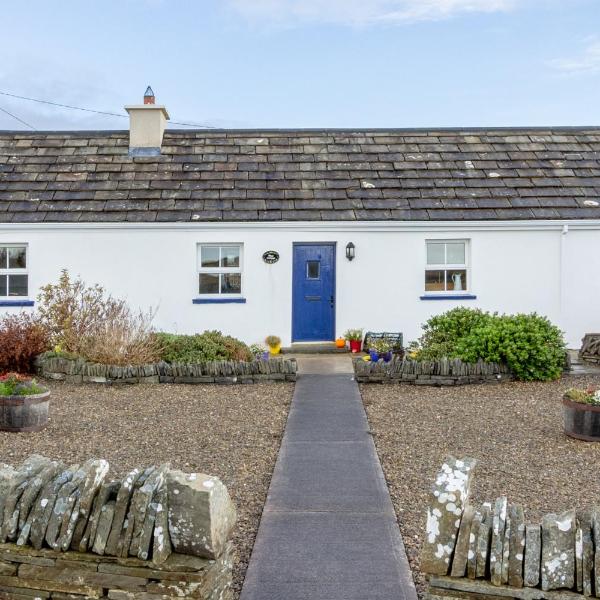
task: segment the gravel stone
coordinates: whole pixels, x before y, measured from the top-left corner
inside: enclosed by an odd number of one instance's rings
[[[539,523],[544,514],[588,507],[600,494],[600,479],[588,476],[585,487],[581,485],[581,473],[589,473],[590,466],[600,462],[600,443],[581,442],[563,434],[562,397],[567,388],[600,385],[600,377],[593,375],[581,376],[567,376],[556,382],[540,383],[509,382],[496,386],[476,385],[442,388],[429,387],[361,385],[361,392],[380,459],[388,484],[419,593],[422,598],[426,585],[424,576],[419,569],[421,548],[425,534],[428,493],[439,469],[448,455],[473,457],[478,460],[477,472],[471,489],[470,502],[475,506],[503,495],[524,507],[527,523]]]
[[[68,464],[83,463],[91,458],[104,458],[110,463],[110,477],[121,477],[134,467],[171,463],[172,468],[184,471],[205,473],[218,477],[226,485],[239,513],[233,539],[236,549],[234,565],[234,592],[238,597],[255,537],[285,425],[294,387],[292,383],[261,383],[241,386],[148,384],[104,386],[100,385],[78,385],[44,381],[52,391],[49,426],[41,432],[22,434],[0,432],[0,460],[17,465],[34,452]]]

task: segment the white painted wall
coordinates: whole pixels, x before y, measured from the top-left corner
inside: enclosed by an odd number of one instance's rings
[[[502,312],[539,312],[564,328],[570,347],[578,347],[584,332],[600,331],[600,223],[572,222],[566,235],[562,230],[564,223],[535,223],[423,224],[389,223],[301,224],[137,225],[0,225],[0,243],[28,243],[31,298],[35,298],[39,286],[57,279],[62,267],[92,283],[99,283],[114,295],[126,298],[133,306],[158,308],[156,326],[163,330],[184,333],[200,332],[206,329],[219,329],[251,343],[261,341],[268,334],[278,334],[287,346],[291,340],[292,242],[337,242],[337,284],[336,333],[341,334],[349,327],[404,332],[406,342],[419,337],[421,324],[433,314],[461,305]],[[197,243],[244,243],[243,292],[247,304],[194,305],[191,300],[197,296],[196,247]],[[424,291],[425,239],[470,239],[472,292],[477,300],[420,301]],[[280,262],[267,266],[261,258],[266,249],[280,252]],[[351,240],[356,246],[356,259],[350,263],[345,257],[345,245]],[[20,309],[0,308],[3,313]]]

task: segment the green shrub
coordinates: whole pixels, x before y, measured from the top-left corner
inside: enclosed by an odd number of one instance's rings
[[[181,335],[165,333],[154,334],[162,348],[161,357],[165,362],[194,363],[216,360],[225,360],[248,361],[252,360],[253,356],[248,346],[239,340],[230,336],[224,336],[220,331],[206,331],[202,334],[190,335]]]
[[[500,315],[461,307],[433,317],[423,326],[424,332],[415,351],[415,357],[420,360],[436,360],[443,357],[456,358],[472,363],[481,360],[488,362],[497,362],[506,364],[518,379],[525,381],[539,380],[544,381],[558,379],[564,366],[566,350],[562,332],[546,318],[535,314]]]
[[[520,381],[550,381],[560,377],[565,363],[565,344],[561,330],[554,325],[547,318],[534,314],[523,314],[494,316],[486,323],[471,330],[469,334],[459,340],[456,349],[456,356],[468,362],[475,362],[480,359],[489,362],[501,362],[506,364]]]
[[[468,335],[475,329],[484,325],[496,316],[480,310],[459,307],[430,318],[423,327],[424,333],[420,339],[418,348],[410,348],[416,351],[418,360],[437,360],[444,357],[455,357],[457,342]]]

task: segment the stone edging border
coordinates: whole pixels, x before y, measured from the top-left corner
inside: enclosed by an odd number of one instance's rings
[[[72,359],[40,355],[35,362],[36,372],[39,376],[47,379],[64,381],[68,383],[90,383],[107,384],[130,383],[164,383],[197,384],[213,383],[218,384],[246,384],[264,382],[296,381],[297,364],[295,359],[275,359],[248,362],[234,361],[210,361],[196,364],[170,363],[163,362],[138,366],[122,366],[95,364],[81,359]]]
[[[354,359],[353,364],[356,381],[360,383],[397,383],[434,386],[448,386],[487,383],[499,383],[513,380],[514,377],[506,365],[498,363],[486,363],[482,361],[473,364],[464,362],[458,359],[444,359],[437,361],[421,361],[394,359],[388,363],[381,361],[373,363],[359,359]]]

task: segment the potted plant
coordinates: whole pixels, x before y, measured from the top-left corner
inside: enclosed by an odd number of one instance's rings
[[[345,332],[344,337],[349,341],[350,349],[352,353],[357,353],[361,351],[362,347],[363,333],[363,329],[350,329]]]
[[[386,339],[380,338],[379,339],[375,339],[370,342],[369,352],[371,356],[371,360],[376,361],[380,359],[380,358],[384,360],[384,362],[390,362],[392,357],[392,343]]]
[[[418,360],[421,350],[419,342],[415,341],[411,341],[406,350],[406,354],[410,360]]]
[[[600,441],[600,389],[591,387],[586,389],[572,388],[566,391],[563,398],[564,430],[567,435],[571,437],[587,441]]]
[[[39,385],[34,379],[15,373],[8,373],[0,377],[0,430],[4,431],[21,432],[39,431],[45,427],[48,419],[50,391]]]
[[[270,335],[265,338],[265,342],[269,348],[270,355],[276,355],[280,353],[281,349],[281,340],[278,336]]]
[[[335,342],[336,346],[336,347],[340,349],[345,348],[346,342],[345,338],[343,337],[338,337]]]
[[[249,349],[253,356],[254,360],[268,360],[269,356],[269,351],[261,344],[258,343],[250,345]]]

